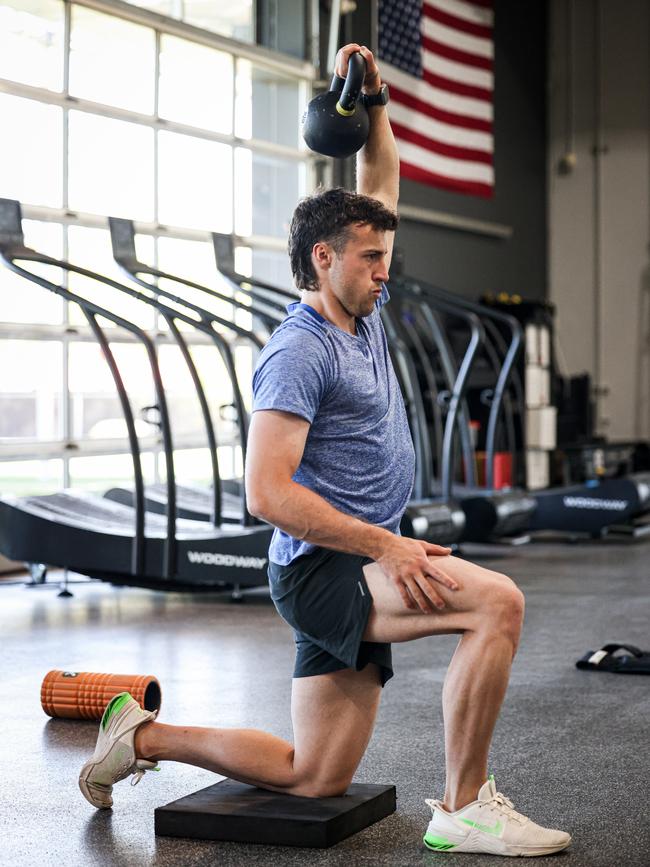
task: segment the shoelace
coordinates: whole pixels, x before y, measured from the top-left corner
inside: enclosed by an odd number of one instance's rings
[[[130,785],[134,786],[138,784],[147,771],[160,771],[160,767],[157,766],[152,768],[144,768],[138,767],[133,773]]]
[[[489,807],[491,811],[496,811],[504,813],[509,819],[513,819],[523,825],[529,818],[517,812],[514,808],[513,802],[501,793],[497,791],[496,795],[484,804]]]

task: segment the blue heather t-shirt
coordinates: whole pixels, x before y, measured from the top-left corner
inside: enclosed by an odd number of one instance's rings
[[[356,319],[356,336],[344,331],[325,319],[312,308],[298,302],[288,306],[288,315],[261,351],[253,377],[253,411],[274,410],[296,414],[311,423],[301,462],[292,480],[319,494],[337,510],[398,533],[400,520],[411,494],[414,478],[415,458],[403,400],[388,352],[387,342],[379,310],[390,298],[385,286],[370,316]],[[269,549],[269,559],[280,565],[287,565],[297,557],[315,549],[313,544],[291,537],[276,527]]]

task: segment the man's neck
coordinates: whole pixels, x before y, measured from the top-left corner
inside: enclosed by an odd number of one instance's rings
[[[356,319],[347,312],[336,297],[330,292],[322,289],[317,291],[310,291],[304,290],[301,295],[301,299],[302,303],[307,304],[327,320],[342,330],[356,336]]]

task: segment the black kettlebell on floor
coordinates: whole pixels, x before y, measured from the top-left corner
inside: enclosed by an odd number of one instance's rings
[[[359,52],[350,55],[347,76],[344,80],[334,73],[329,92],[316,96],[308,105],[303,118],[303,136],[306,143],[311,150],[324,155],[340,158],[347,157],[357,152],[367,141],[370,126],[368,112],[360,97],[366,70],[366,61]]]

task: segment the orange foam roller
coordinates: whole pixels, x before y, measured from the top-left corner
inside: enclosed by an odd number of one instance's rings
[[[43,709],[48,716],[76,719],[100,720],[106,706],[115,695],[128,691],[144,710],[154,711],[160,708],[162,696],[159,681],[154,676],[51,670],[44,677],[41,688],[41,702]]]

